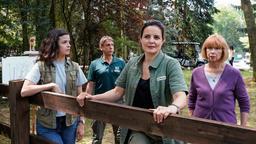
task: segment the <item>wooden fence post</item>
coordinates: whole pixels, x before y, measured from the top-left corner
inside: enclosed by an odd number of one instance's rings
[[[21,80],[15,80],[13,81],[9,81],[9,93],[8,97],[10,105],[10,117],[11,137],[11,144],[29,144],[30,125],[29,124],[29,103],[28,98],[22,98],[20,94],[21,89],[23,84],[23,81]]]

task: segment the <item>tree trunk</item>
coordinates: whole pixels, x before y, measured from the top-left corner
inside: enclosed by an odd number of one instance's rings
[[[49,11],[47,6],[52,4],[51,3],[50,1],[45,1],[37,0],[35,1],[36,7],[35,5],[36,11],[36,13],[33,13],[34,20],[34,24],[36,28],[36,37],[38,44],[38,49],[40,48],[41,42],[46,36],[50,28],[52,28],[52,23],[46,22],[48,23],[43,22],[46,20],[49,20]]]
[[[56,5],[56,1],[54,0],[51,1],[51,6],[50,10],[49,17],[51,20],[51,25],[52,27],[50,28],[56,28],[56,11],[55,13]]]
[[[23,0],[19,1],[19,7],[21,19],[19,20],[21,20],[22,28],[22,36],[23,42],[21,52],[23,52],[27,50],[29,50],[28,37],[28,25],[27,20],[28,22],[27,13],[28,1],[26,0]]]
[[[85,66],[89,64],[89,61],[93,58],[91,58],[93,54],[93,49],[91,49],[90,44],[91,44],[90,37],[90,33],[88,29],[89,25],[89,21],[91,21],[91,16],[90,12],[91,14],[90,8],[91,0],[81,0],[79,1],[81,5],[82,5],[84,18],[83,19],[83,40],[82,42],[84,47],[83,48],[83,60],[82,58],[83,71],[85,71]]]
[[[72,30],[71,17],[71,13],[72,11],[70,10],[70,12],[66,3],[69,1],[62,0],[61,2],[62,6],[62,11],[64,19],[64,21],[67,27],[68,33],[69,31],[71,41],[72,49],[71,48],[72,52],[71,54],[72,60],[73,60],[77,62],[79,62],[77,54],[77,50],[74,37],[72,34]],[[73,8],[75,0],[74,2],[73,0],[73,2],[70,7],[72,8],[69,8],[72,9]],[[65,12],[68,11],[68,13]]]
[[[253,9],[250,0],[241,0],[241,7],[244,13],[245,21],[247,26],[247,30],[249,41],[249,46],[251,54],[251,62],[253,70],[253,80],[256,81],[256,29],[255,18],[253,14]]]
[[[84,51],[84,54],[83,65],[89,65],[90,63],[93,59],[94,52],[95,48],[95,44],[94,42],[96,38],[97,33],[94,32],[94,28],[92,27],[97,27],[95,23],[94,25],[92,18],[93,19],[92,11],[92,7],[89,7],[92,5],[93,1],[94,0],[80,0],[80,4],[81,3],[83,7],[84,17],[84,33],[86,42],[87,42],[85,46],[86,46],[83,51]]]

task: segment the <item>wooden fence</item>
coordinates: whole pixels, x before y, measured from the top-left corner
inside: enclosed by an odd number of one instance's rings
[[[50,92],[42,92],[34,96],[26,98],[21,98],[20,93],[23,81],[18,80],[16,81],[10,81],[9,86],[5,85],[0,85],[0,94],[5,94],[8,98],[10,105],[10,126],[0,124],[0,134],[4,135],[10,138],[12,144],[48,144],[52,143],[30,133],[29,115],[30,109],[30,104],[38,105],[43,107],[76,115],[81,115],[88,118],[100,120],[127,128],[160,136],[165,136],[170,137],[192,143],[203,144],[252,144],[256,142],[256,129],[223,123],[204,119],[174,115],[170,115],[162,124],[158,124],[153,121],[152,112],[146,109],[136,108],[128,106],[93,100],[87,101],[84,107],[79,106],[74,97],[68,95],[58,94]]]

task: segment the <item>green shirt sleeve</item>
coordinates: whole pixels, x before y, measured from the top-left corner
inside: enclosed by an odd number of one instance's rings
[[[184,78],[183,72],[179,63],[176,59],[174,62],[170,63],[168,63],[168,70],[167,68],[169,77],[170,90],[172,95],[176,93],[177,92],[182,92],[184,91],[187,95],[188,93],[187,86],[185,81]]]

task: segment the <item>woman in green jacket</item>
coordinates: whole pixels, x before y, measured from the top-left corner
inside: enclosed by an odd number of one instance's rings
[[[160,123],[170,114],[178,113],[186,104],[186,98],[187,88],[179,62],[175,59],[168,56],[161,51],[161,47],[165,41],[165,34],[164,25],[160,21],[154,20],[150,20],[145,23],[141,30],[140,39],[140,43],[144,52],[142,55],[131,59],[127,64],[117,80],[115,88],[105,93],[97,95],[91,96],[85,93],[80,94],[77,98],[80,105],[84,105],[84,98],[113,102],[125,95],[125,104],[131,106],[149,109],[154,109],[153,116],[155,122]],[[120,140],[121,144],[125,143],[134,144],[167,143],[171,143],[175,141],[167,138],[152,135],[142,132],[122,128]]]

